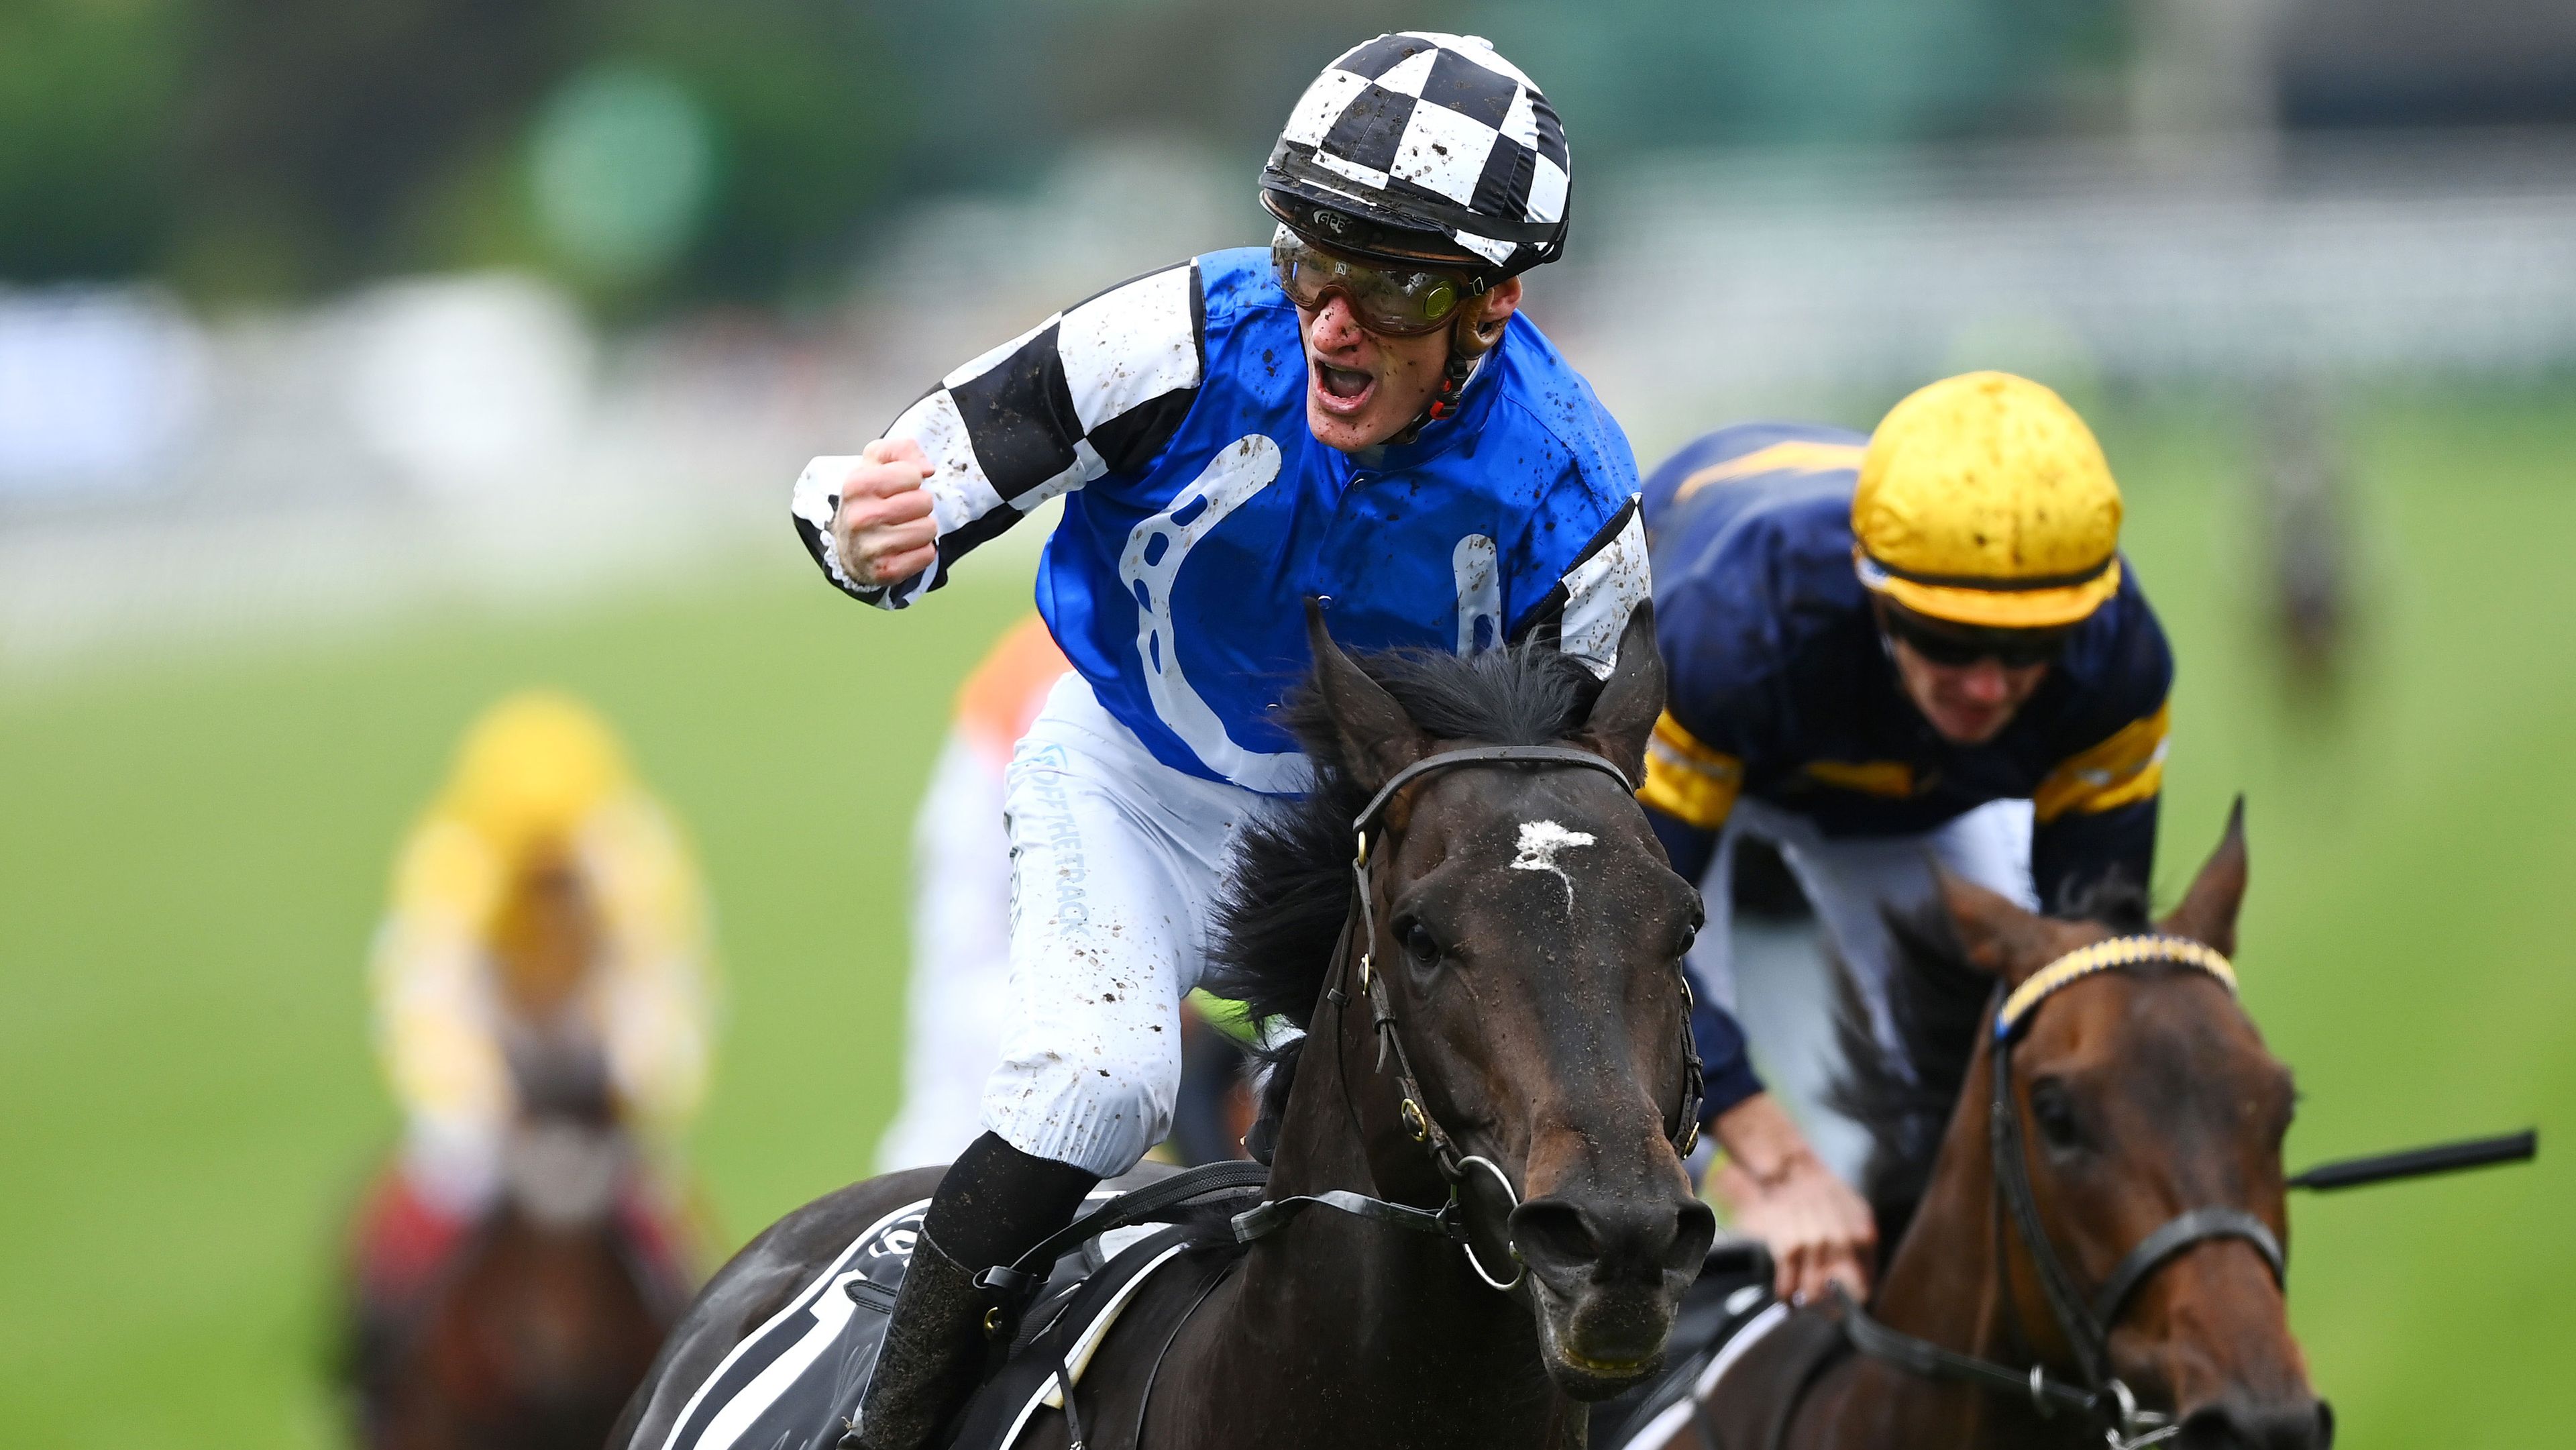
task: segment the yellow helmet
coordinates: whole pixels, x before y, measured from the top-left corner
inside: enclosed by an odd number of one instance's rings
[[[2078,415],[2052,390],[2024,378],[1987,370],[1930,383],[1896,404],[1876,429],[1862,461],[1852,507],[1856,567],[1865,586],[1916,613],[1959,624],[1988,628],[2049,628],[2070,625],[2087,617],[2118,589],[2121,496],[2097,441]]]
[[[605,801],[631,787],[632,777],[623,746],[603,719],[580,700],[558,692],[535,690],[513,695],[491,707],[470,727],[436,812],[469,827],[502,862],[518,863],[542,845],[567,843],[588,816]]]

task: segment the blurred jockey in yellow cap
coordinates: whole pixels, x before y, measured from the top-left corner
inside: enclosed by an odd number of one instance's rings
[[[605,721],[577,699],[532,690],[495,704],[469,728],[448,781],[402,847],[372,961],[378,1051],[407,1121],[399,1167],[377,1190],[360,1231],[361,1279],[371,1298],[401,1298],[501,1193],[506,1147],[538,1074],[558,1086],[567,1071],[583,1077],[648,1150],[667,1152],[700,1104],[707,1075],[711,1006],[707,910],[696,866],[667,813],[634,777],[624,749]],[[675,1220],[656,1180],[646,1174],[629,1183],[621,1210],[640,1245],[674,1275],[684,1271]]]
[[[2118,551],[2122,498],[2095,436],[2057,393],[2024,378],[1986,371],[1937,381],[1897,403],[1871,436],[1813,424],[1749,424],[1721,429],[1690,444],[1649,478],[1643,494],[1669,703],[1651,748],[1645,802],[1678,870],[1702,881],[1711,924],[1690,959],[1705,1003],[1734,1002],[1728,926],[1733,845],[1748,834],[1777,846],[1851,973],[1870,1027],[1902,1075],[1910,1075],[1885,990],[1894,950],[1882,911],[1914,909],[1932,888],[1928,860],[2025,903],[2060,909],[2112,879],[2142,893],[2152,858],[2172,667],[2165,636]],[[1776,1074],[1812,1087],[1839,1061],[1829,1023],[1816,1022],[1811,1040],[1763,1044]],[[1742,1050],[1714,1012],[1702,1030],[1712,1103],[1721,1102]],[[1856,1170],[1860,1136],[1847,1130],[1825,1149],[1846,1178]],[[1761,1184],[1735,1185],[1758,1203]]]

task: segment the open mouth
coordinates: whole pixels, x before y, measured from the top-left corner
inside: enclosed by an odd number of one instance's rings
[[[1633,1380],[1642,1377],[1658,1366],[1659,1358],[1618,1361],[1594,1360],[1560,1344],[1557,1351],[1569,1366],[1585,1374],[1608,1380]]]
[[[1315,358],[1312,366],[1318,400],[1329,410],[1339,413],[1356,412],[1373,396],[1376,380],[1373,374],[1363,371],[1337,367]]]
[[[1580,1400],[1591,1401],[1612,1397],[1652,1375],[1662,1364],[1662,1354],[1631,1360],[1599,1360],[1572,1350],[1559,1338],[1549,1336],[1554,1360],[1552,1376],[1563,1390]]]

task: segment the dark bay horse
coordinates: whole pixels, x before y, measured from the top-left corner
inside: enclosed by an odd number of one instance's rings
[[[1319,774],[1314,794],[1251,836],[1239,865],[1214,990],[1306,1030],[1275,1065],[1258,1140],[1272,1144],[1271,1202],[1342,1190],[1430,1212],[1459,1192],[1476,1260],[1451,1240],[1329,1210],[1301,1212],[1245,1250],[1211,1249],[1204,1270],[1149,1279],[1079,1380],[1079,1409],[1092,1447],[1574,1447],[1584,1443],[1584,1405],[1649,1376],[1713,1232],[1712,1214],[1692,1196],[1675,1140],[1688,1141],[1695,1074],[1679,960],[1699,917],[1693,889],[1670,870],[1631,791],[1664,690],[1648,606],[1639,605],[1607,682],[1544,646],[1476,655],[1346,657],[1309,612],[1316,676],[1291,715]],[[930,1191],[938,1169],[860,1182],[788,1216],[717,1274],[674,1337],[613,1445],[661,1450],[685,1402],[735,1343],[780,1308],[867,1224]],[[1021,1443],[1065,1446],[1063,1417],[1043,1414]],[[1356,870],[1353,821],[1373,819]]]
[[[2287,1321],[2279,1258],[2288,1237],[2280,1146],[2293,1114],[2293,1084],[2236,1000],[2226,966],[2248,869],[2239,810],[2177,910],[2151,929],[2140,901],[2095,920],[2042,919],[1973,884],[1942,882],[1952,932],[1901,931],[1910,959],[1899,1018],[1949,1062],[1945,1083],[1901,1084],[1863,1071],[1851,1101],[1865,1119],[1900,1121],[1914,1093],[1956,1092],[1947,1134],[1929,1165],[1892,1160],[1888,1135],[1870,1173],[1873,1199],[1910,1217],[1865,1315],[1822,1306],[1787,1312],[1700,1384],[1699,1415],[1669,1414],[1629,1446],[1691,1450],[1863,1450],[1971,1446],[2025,1449],[2155,1443],[2186,1450],[2322,1450],[2332,1442],[2331,1412],[2314,1396]],[[2005,1372],[1980,1379],[1954,1361],[1963,1355]],[[2075,1400],[2115,1380],[2090,1414]],[[2143,1412],[2120,1424],[2121,1392]],[[2003,1095],[1994,1092],[1999,1054],[2008,1065]]]

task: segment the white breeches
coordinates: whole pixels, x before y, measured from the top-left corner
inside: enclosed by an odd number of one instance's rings
[[[1180,1001],[1203,973],[1213,910],[1237,832],[1270,798],[1242,787],[1190,777],[1159,762],[1099,705],[1087,682],[1071,674],[1059,682],[1014,755],[1006,788],[1012,879],[1007,1018],[998,1063],[982,1090],[982,1125],[1023,1151],[1109,1177],[1127,1171],[1168,1134],[1181,1073]]]
[[[1816,913],[1824,941],[1845,965],[1886,1060],[1910,1068],[1895,1029],[1888,989],[1896,952],[1883,912],[1913,913],[1928,909],[1935,891],[1930,862],[2036,910],[2029,864],[2033,819],[2030,802],[2007,799],[1976,808],[1929,832],[1898,836],[1827,838],[1804,816],[1747,796],[1738,800],[1702,887],[1708,922],[1687,960],[1697,988],[1742,1018],[1768,1086],[1794,1103],[1826,1161],[1850,1179],[1867,1147],[1854,1126],[1832,1118],[1819,1101],[1843,1062],[1833,1025],[1835,994],[1822,962],[1787,933],[1752,924],[1734,930],[1730,884],[1736,843],[1748,834],[1777,846]],[[1738,970],[1770,979],[1740,985]]]

